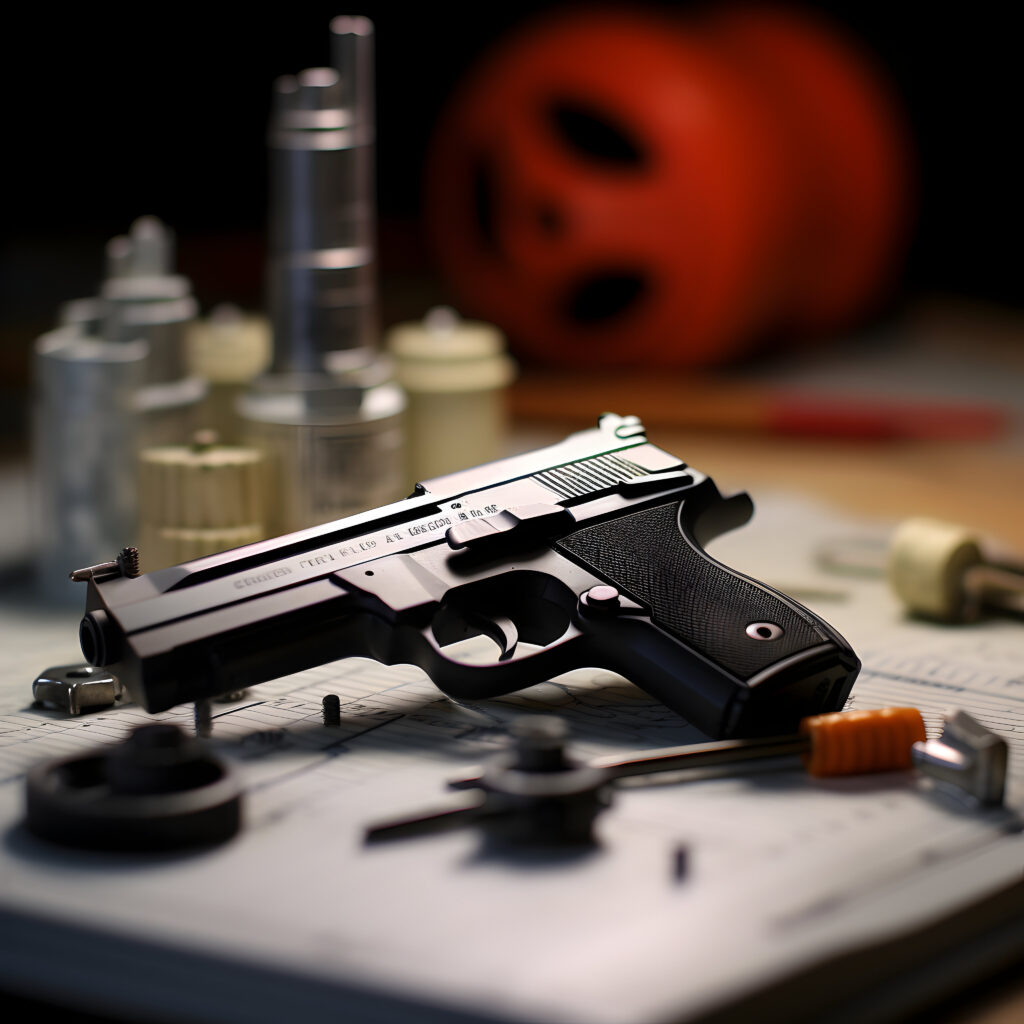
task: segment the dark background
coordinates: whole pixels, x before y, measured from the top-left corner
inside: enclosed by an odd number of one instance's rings
[[[175,5],[61,9],[37,2],[7,28],[5,127],[6,205],[0,266],[0,371],[9,386],[24,377],[26,348],[35,334],[49,326],[59,302],[94,291],[102,269],[102,244],[142,213],[156,213],[178,231],[181,269],[192,277],[203,308],[226,298],[252,306],[261,302],[266,183],[264,138],[271,82],[276,76],[329,62],[329,20],[346,9],[336,3],[277,4],[267,13],[255,6]],[[919,165],[919,215],[901,293],[947,293],[1018,308],[1021,303],[1020,188],[1018,41],[996,4],[945,5],[823,3],[814,8],[843,27],[877,59],[901,97],[915,138]],[[430,274],[429,257],[418,240],[420,170],[432,125],[454,83],[491,40],[550,4],[482,5],[464,8],[365,3],[356,12],[372,17],[377,27],[379,201],[384,296],[394,275]]]

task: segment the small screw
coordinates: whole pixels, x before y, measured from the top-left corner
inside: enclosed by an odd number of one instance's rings
[[[117,563],[122,575],[129,578],[134,578],[140,575],[140,558],[138,548],[134,546],[125,546],[119,552],[117,558]]]
[[[323,722],[325,727],[340,727],[341,723],[340,706],[340,698],[335,694],[326,694],[322,700],[322,706]]]
[[[100,580],[116,576],[134,578],[140,576],[140,559],[137,547],[131,546],[126,546],[119,551],[116,559],[72,571],[69,575],[71,580],[77,582],[87,581],[91,579]]]

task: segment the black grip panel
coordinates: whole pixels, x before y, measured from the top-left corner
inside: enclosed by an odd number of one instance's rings
[[[680,502],[672,502],[582,529],[564,538],[557,546],[594,573],[650,609],[653,623],[743,681],[792,654],[832,641],[808,614],[788,604],[769,590],[755,584],[711,559],[683,534],[679,525]],[[770,623],[781,627],[784,633],[774,641],[750,638],[745,631],[752,623]]]

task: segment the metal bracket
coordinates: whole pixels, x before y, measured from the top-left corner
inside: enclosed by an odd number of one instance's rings
[[[915,743],[912,749],[912,761],[920,772],[942,784],[966,793],[982,806],[998,806],[1003,803],[1007,770],[1008,744],[1002,737],[985,727],[965,711],[958,710],[946,716],[943,730],[939,739]]]

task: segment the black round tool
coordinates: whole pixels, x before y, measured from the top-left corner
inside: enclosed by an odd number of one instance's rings
[[[27,828],[37,836],[66,846],[110,850],[169,850],[215,844],[235,836],[241,824],[241,787],[229,769],[175,725],[159,723],[137,727],[122,744],[44,763],[31,770],[27,778]]]
[[[368,842],[419,835],[469,823],[482,825],[487,839],[500,845],[535,847],[587,848],[594,844],[593,825],[598,814],[610,805],[609,771],[577,761],[567,752],[568,727],[564,720],[551,714],[518,717],[509,728],[511,742],[506,750],[489,761],[482,776],[472,779],[468,785],[477,791],[466,795],[463,803],[397,820],[371,825],[365,833]]]
[[[486,765],[481,784],[496,812],[487,819],[488,832],[500,841],[526,845],[567,845],[588,844],[593,841],[593,826],[596,816],[609,805],[610,774],[602,769],[589,766],[570,757],[566,748],[569,737],[568,724],[555,715],[522,716],[513,721],[508,732],[513,742],[507,751],[496,756]]]

